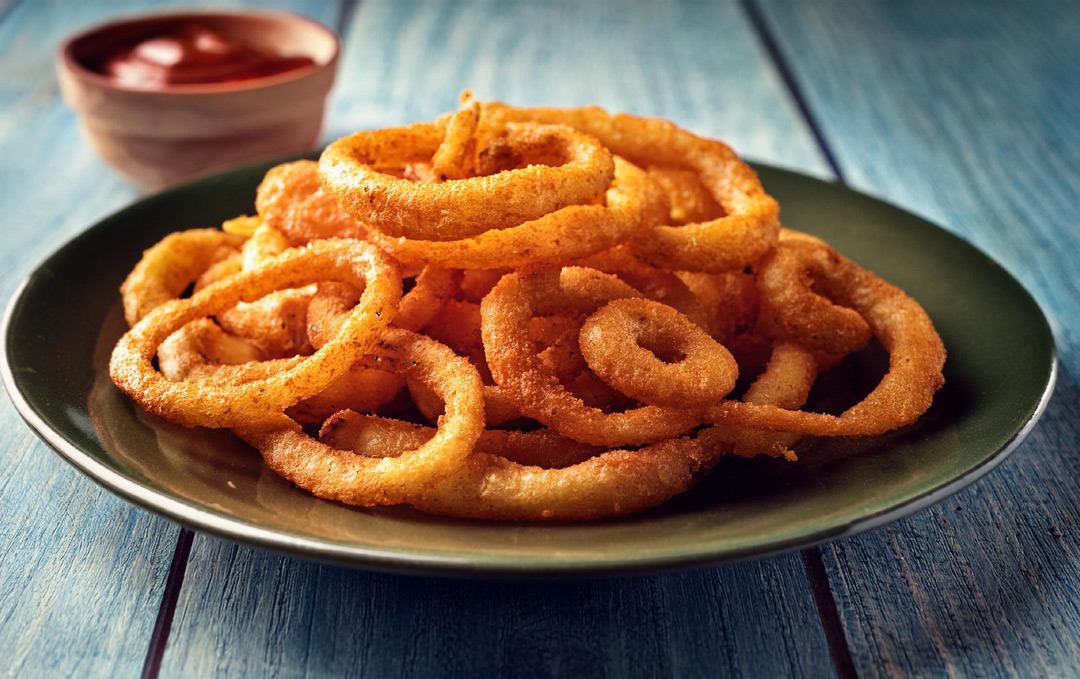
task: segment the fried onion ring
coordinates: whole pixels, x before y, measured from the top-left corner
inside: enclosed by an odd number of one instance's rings
[[[431,438],[437,431],[432,428],[403,421],[362,414],[344,409],[327,419],[319,433],[319,440],[336,448],[374,457],[395,457],[406,451],[417,447]],[[473,452],[499,456],[522,465],[550,468],[560,468],[579,463],[603,452],[603,448],[577,442],[546,429],[525,432],[504,430],[485,430],[477,441]]]
[[[730,352],[682,314],[668,306],[645,299],[619,299],[609,303],[588,317],[580,331],[580,350],[590,368],[609,385],[626,395],[649,405],[680,407],[706,406],[720,401],[734,388],[738,374],[738,367]],[[674,357],[665,361],[661,356]]]
[[[830,297],[860,313],[890,356],[888,371],[874,390],[860,402],[838,416],[787,410],[774,406],[726,401],[708,410],[707,419],[718,423],[823,436],[852,436],[881,434],[913,423],[929,408],[934,394],[944,383],[942,371],[946,355],[945,348],[929,317],[921,306],[902,291],[836,253],[823,243],[806,240],[787,243],[789,247],[798,248],[802,257],[827,262],[821,265],[831,281]]]
[[[257,189],[256,208],[267,224],[285,234],[293,244],[301,245],[314,240],[334,237],[363,239],[368,231],[341,208],[333,194],[324,189],[320,177],[317,162],[303,160],[279,165],[268,172]]]
[[[380,170],[380,166],[398,167],[432,158],[441,141],[438,125],[419,123],[404,127],[359,132],[334,142],[323,152],[319,165],[323,183],[351,216],[389,236],[432,241],[458,240],[536,220],[565,207],[585,203],[604,193],[614,176],[614,163],[610,153],[593,138],[567,127],[526,123],[506,126],[506,142],[535,164],[490,175],[437,183],[415,183]]]
[[[527,464],[533,457],[541,457],[537,462],[553,462],[534,453],[539,446],[558,444],[561,438],[543,443],[552,433],[484,432],[475,450],[460,468],[436,486],[408,503],[428,513],[478,519],[576,521],[629,514],[655,505],[684,491],[717,460],[723,449],[711,434],[667,440],[635,451],[613,450],[590,456],[574,464],[542,466]],[[324,428],[326,442],[365,454],[376,454],[384,447],[389,455],[426,437],[424,429],[341,413],[342,424],[331,421]],[[589,448],[579,448],[559,462],[570,462],[576,457],[593,451]],[[522,457],[522,462],[513,461],[510,456]]]
[[[195,229],[170,234],[147,250],[121,286],[125,319],[132,327],[152,310],[168,301],[178,298],[198,277],[213,265],[236,253],[236,248],[244,242],[244,238],[228,234],[216,229]]]
[[[432,170],[443,181],[450,179],[464,179],[471,169],[468,154],[473,147],[474,135],[480,118],[481,104],[472,97],[471,91],[464,91],[461,96],[461,105],[458,111],[452,116],[447,124],[445,135],[441,144],[432,159]]]
[[[296,356],[286,359],[267,361],[267,354],[254,341],[230,335],[208,318],[190,322],[164,341],[158,351],[158,361],[162,374],[172,381],[193,379],[220,384],[223,388],[257,379],[262,379],[293,366],[302,359]],[[349,371],[329,384],[325,390],[292,406],[285,412],[292,418],[303,423],[321,423],[333,413],[346,409],[362,412],[374,412],[391,401],[404,387],[404,379],[399,375],[354,364]]]
[[[281,415],[274,428],[243,427],[233,429],[236,434],[258,450],[272,470],[318,497],[364,506],[409,502],[439,481],[456,473],[469,456],[484,427],[480,376],[469,363],[438,342],[405,330],[390,328],[385,331],[365,363],[423,381],[445,401],[446,411],[434,436],[417,447],[394,457],[373,458],[336,449],[308,437],[299,426]]]
[[[154,309],[119,340],[109,364],[112,381],[143,407],[167,419],[190,426],[224,427],[268,420],[295,403],[318,393],[347,371],[377,339],[380,331],[390,322],[400,300],[402,282],[396,265],[373,246],[354,241],[324,240],[285,253],[248,272],[243,272],[207,287],[190,298],[168,302]],[[253,301],[276,289],[302,286],[316,281],[336,278],[365,290],[336,337],[310,356],[273,375],[230,387],[226,397],[212,383],[202,384],[196,381],[171,382],[150,364],[163,340],[192,320],[214,315],[242,301]]]
[[[575,440],[596,445],[616,446],[645,444],[680,435],[694,428],[701,421],[696,415],[684,409],[647,406],[616,413],[607,413],[587,406],[558,382],[551,368],[541,360],[529,335],[529,319],[535,315],[572,312],[587,314],[615,299],[637,297],[639,293],[616,277],[590,269],[568,267],[505,276],[485,298],[481,307],[483,341],[491,374],[522,413]]]
[[[622,114],[611,114],[598,107],[567,109],[545,108],[515,108],[493,101],[484,105],[484,125],[497,126],[500,122],[529,120],[549,124],[567,125],[595,137],[613,153],[643,167],[660,166],[665,168],[694,171],[723,210],[724,215],[711,220],[679,225],[658,225],[642,235],[631,244],[636,253],[654,265],[669,269],[717,272],[740,268],[754,262],[769,251],[777,242],[779,230],[779,205],[763,189],[755,172],[722,142],[699,137],[666,120]]]
[[[758,325],[763,334],[785,341],[797,342],[822,352],[845,355],[865,348],[872,336],[869,324],[856,310],[835,304],[828,298],[834,294],[842,294],[844,268],[837,266],[833,258],[839,256],[826,247],[805,247],[807,241],[783,240],[760,264],[757,278],[760,295],[760,314]]]
[[[751,384],[742,400],[748,403],[760,405],[770,405],[789,410],[797,410],[805,404],[818,372],[818,364],[812,351],[794,343],[780,343],[774,346],[770,359],[763,373]],[[794,461],[798,458],[792,450],[803,435],[785,432],[768,432],[746,428],[734,427],[720,430],[723,434],[722,438],[733,446],[732,454],[743,457],[753,457],[762,454]]]
[[[607,191],[603,205],[572,205],[509,228],[490,230],[470,238],[455,240],[416,240],[373,233],[368,238],[397,257],[437,262],[448,267],[471,269],[501,269],[550,265],[584,257],[614,247],[640,230],[649,192],[657,190],[642,170],[616,157],[615,162],[615,180]]]

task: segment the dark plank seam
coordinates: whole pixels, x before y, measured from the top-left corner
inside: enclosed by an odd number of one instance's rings
[[[838,606],[830,586],[820,549],[816,547],[802,551],[804,567],[827,642],[834,669],[839,679],[854,679],[858,676],[840,616]],[[807,101],[764,18],[754,0],[741,0],[742,6],[764,47],[799,109],[824,157],[839,182],[846,185],[846,179]]]
[[[857,679],[858,675],[846,638],[835,600],[832,594],[819,547],[804,549],[802,555],[804,566],[817,609],[825,634],[830,654],[838,679]]]
[[[0,4],[0,25],[10,15],[17,5],[18,6],[22,0],[11,0],[11,2],[5,7],[1,1]]]
[[[356,12],[356,8],[359,3],[358,0],[342,0],[336,21],[335,29],[341,40],[344,45],[344,34],[348,29]]]
[[[157,679],[180,591],[182,587],[193,538],[193,532],[183,527],[179,533],[168,576],[141,675],[143,679]]]
[[[193,539],[193,532],[185,528],[181,528],[177,540],[165,587],[141,674],[142,679],[157,679],[172,623],[179,595],[182,588]],[[335,29],[342,43],[356,10],[359,0],[342,0],[335,23]],[[11,6],[20,1],[16,0]]]
[[[742,5],[751,23],[799,109],[828,164],[841,184],[847,185],[846,179],[832,151],[795,78],[792,70],[780,51],[779,47],[764,18],[754,0],[741,0]]]

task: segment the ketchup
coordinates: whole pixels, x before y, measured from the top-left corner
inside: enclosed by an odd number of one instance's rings
[[[164,89],[176,85],[239,82],[276,75],[313,66],[315,62],[307,56],[283,56],[262,48],[234,39],[214,30],[195,24],[181,26],[121,48],[106,56],[98,70],[122,86],[140,89]]]

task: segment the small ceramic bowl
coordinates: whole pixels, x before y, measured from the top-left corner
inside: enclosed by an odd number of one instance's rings
[[[65,39],[57,55],[58,78],[64,98],[79,115],[82,128],[90,143],[108,164],[144,187],[158,188],[230,166],[309,149],[318,142],[327,97],[335,76],[339,50],[338,37],[329,29],[308,18],[286,12],[242,11],[165,13],[126,18],[93,27]],[[122,85],[92,68],[107,53],[180,25],[195,23],[229,37],[285,55],[311,57],[314,67],[248,80],[223,83],[170,85],[165,89],[136,89]]]

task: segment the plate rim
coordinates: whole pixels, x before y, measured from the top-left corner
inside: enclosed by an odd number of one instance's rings
[[[929,220],[888,201],[831,180],[756,161],[753,166],[835,186],[923,221],[973,250],[1017,286],[1038,313],[1049,342],[1050,369],[1036,408],[1006,443],[972,468],[903,502],[860,517],[800,535],[732,549],[712,547],[669,551],[660,554],[559,558],[530,563],[519,556],[486,557],[418,551],[398,547],[373,548],[355,544],[346,545],[255,525],[236,517],[204,509],[193,502],[172,497],[108,467],[49,425],[44,416],[32,407],[16,380],[10,358],[13,320],[29,285],[52,258],[105,223],[116,219],[143,202],[217,181],[223,176],[261,166],[267,162],[236,168],[153,194],[138,197],[59,244],[35,264],[16,287],[8,301],[0,325],[5,350],[0,358],[0,378],[20,417],[62,459],[107,491],[185,528],[270,551],[338,565],[398,573],[460,577],[554,578],[638,575],[697,568],[773,556],[845,538],[891,523],[933,505],[982,478],[1009,457],[1029,435],[1045,412],[1055,390],[1059,369],[1056,341],[1046,313],[1035,297],[998,261],[967,240]]]

